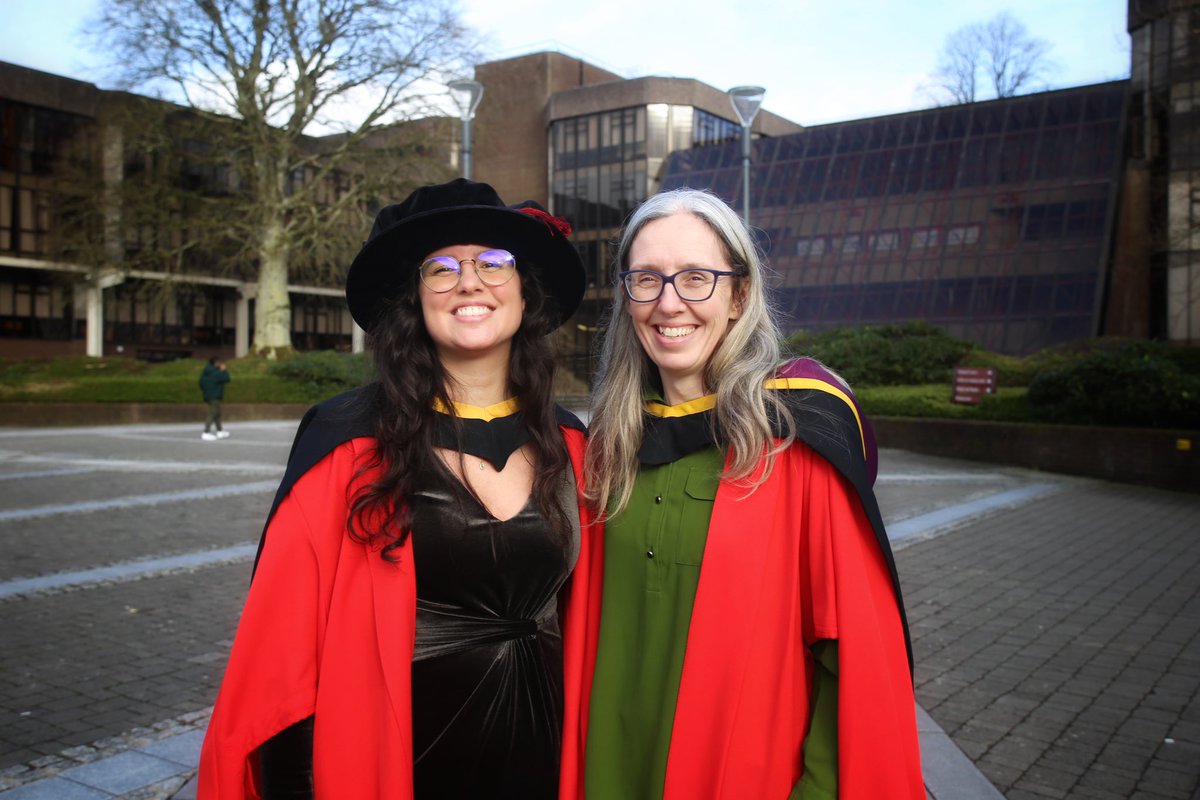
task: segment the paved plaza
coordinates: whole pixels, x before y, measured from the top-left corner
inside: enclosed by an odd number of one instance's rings
[[[914,641],[919,722],[927,787],[934,800],[1200,799],[1200,493],[1174,493],[884,450],[877,490],[894,544]],[[234,423],[230,439],[202,443],[197,425],[116,426],[66,429],[0,429],[0,798],[6,800],[87,800],[188,797],[204,727],[229,650],[262,521],[283,468],[295,421]]]

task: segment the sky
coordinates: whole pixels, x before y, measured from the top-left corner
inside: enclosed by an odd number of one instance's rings
[[[488,41],[480,60],[491,61],[550,49],[578,57],[625,77],[655,76],[695,78],[722,90],[745,84],[765,87],[764,109],[806,126],[907,111],[932,105],[925,87],[947,35],[966,24],[985,21],[1007,9],[1036,37],[1047,40],[1055,67],[1044,88],[1063,88],[1128,77],[1129,39],[1125,29],[1127,0],[685,0],[459,0],[462,20]],[[87,51],[82,29],[103,0],[0,0],[0,60],[112,87],[103,74],[104,54]]]

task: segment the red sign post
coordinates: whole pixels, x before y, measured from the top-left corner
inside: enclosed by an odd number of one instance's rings
[[[980,404],[984,394],[994,394],[996,386],[996,371],[992,368],[982,368],[960,367],[954,370],[953,397],[953,402],[967,404]]]

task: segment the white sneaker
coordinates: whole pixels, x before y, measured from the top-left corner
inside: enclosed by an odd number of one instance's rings
[[[219,439],[224,439],[229,437],[230,433],[226,431],[222,430],[216,432],[216,437]]]
[[[201,435],[201,439],[204,441],[216,441],[218,437],[217,435],[209,432],[203,432]]]

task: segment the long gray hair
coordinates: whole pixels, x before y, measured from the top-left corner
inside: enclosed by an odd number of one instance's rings
[[[716,394],[716,405],[712,417],[714,440],[732,453],[723,477],[743,481],[752,489],[768,477],[775,457],[794,437],[794,423],[784,404],[764,387],[764,381],[771,377],[781,362],[780,331],[767,298],[763,261],[744,222],[723,200],[706,191],[680,189],[653,195],[634,212],[620,236],[614,271],[626,269],[632,244],[645,225],[660,218],[689,213],[707,224],[721,241],[732,270],[736,272],[733,298],[741,310],[704,368],[705,390]],[[639,342],[627,308],[628,299],[615,281],[614,300],[607,314],[607,329],[601,350],[597,382],[592,397],[588,444],[585,459],[587,497],[611,516],[626,508],[638,468],[638,452],[643,436],[644,394],[657,383],[657,370]],[[781,420],[786,436],[777,445],[772,434],[771,416]]]

